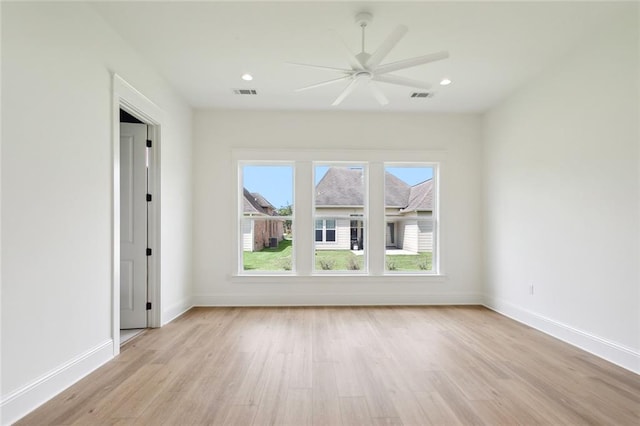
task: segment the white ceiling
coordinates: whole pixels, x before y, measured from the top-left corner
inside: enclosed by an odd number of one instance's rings
[[[571,50],[582,39],[590,35],[620,11],[620,4],[585,2],[319,2],[119,2],[97,3],[92,5],[118,33],[156,68],[194,108],[427,111],[434,112],[477,112],[489,108]],[[355,13],[364,10],[371,12],[374,17],[366,32],[366,50],[372,53],[397,24],[405,24],[410,30],[385,59],[386,63],[444,50],[449,50],[451,58],[394,73],[406,77],[432,83],[434,96],[427,99],[410,99],[411,88],[379,83],[391,103],[382,108],[363,86],[336,108],[330,105],[348,83],[344,82],[296,93],[296,88],[337,77],[333,72],[289,65],[285,62],[300,62],[348,69],[343,52],[330,31],[335,30],[356,54],[360,46],[360,29],[354,22]],[[241,96],[233,94],[233,88],[252,88],[257,90],[258,96]],[[451,85],[444,87],[437,84],[445,75],[454,81]],[[254,81],[246,82],[239,77],[247,71],[254,75]]]

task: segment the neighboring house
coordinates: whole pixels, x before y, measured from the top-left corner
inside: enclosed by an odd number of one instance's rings
[[[343,167],[331,167],[316,186],[316,215],[323,218],[316,220],[315,229],[316,249],[363,249],[363,231],[362,220],[364,201],[364,187],[362,170]],[[390,173],[385,172],[385,183],[386,246],[414,252],[422,252],[433,251],[433,226],[431,221],[433,212],[433,179],[411,186]]]
[[[243,251],[258,251],[270,246],[283,240],[284,236],[284,220],[276,218],[277,214],[276,208],[270,203],[259,193],[251,193],[245,188],[243,188],[243,213],[244,217],[256,218],[256,220],[243,220],[242,224],[243,238]]]

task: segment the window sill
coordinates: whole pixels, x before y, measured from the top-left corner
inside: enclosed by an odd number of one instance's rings
[[[384,283],[392,284],[401,283],[441,283],[447,281],[447,276],[443,274],[421,274],[397,273],[382,275],[346,274],[335,273],[319,274],[309,275],[281,274],[271,274],[259,275],[255,274],[239,275],[232,275],[228,276],[229,281],[233,283],[259,283],[298,284],[325,282],[338,282],[342,284],[347,283],[359,284]]]

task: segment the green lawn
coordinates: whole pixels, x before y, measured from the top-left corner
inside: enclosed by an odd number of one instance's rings
[[[243,259],[244,270],[271,271],[283,271],[291,269],[292,249],[292,240],[282,240],[277,248],[267,248],[257,252],[243,252]],[[363,266],[364,256],[358,256],[347,250],[316,250],[315,267],[317,271],[324,270],[342,271],[355,270],[362,270]],[[386,270],[403,272],[418,271],[430,271],[432,267],[432,252],[415,255],[386,255]]]
[[[292,250],[292,241],[285,239],[279,243],[278,248],[266,248],[260,251],[254,252],[243,251],[243,260],[244,270],[278,271],[289,270],[291,269]]]
[[[315,261],[315,266],[316,270],[362,270],[364,261],[364,256],[357,256],[350,251],[346,250],[316,250]]]
[[[385,269],[389,271],[403,271],[407,272],[412,271],[432,271],[432,252],[425,252],[414,255],[387,255]]]

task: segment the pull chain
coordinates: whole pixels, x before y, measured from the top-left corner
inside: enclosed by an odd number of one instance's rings
[[[362,46],[361,51],[364,52],[365,52],[365,33],[366,23],[362,23],[364,24],[361,24],[362,34]]]

